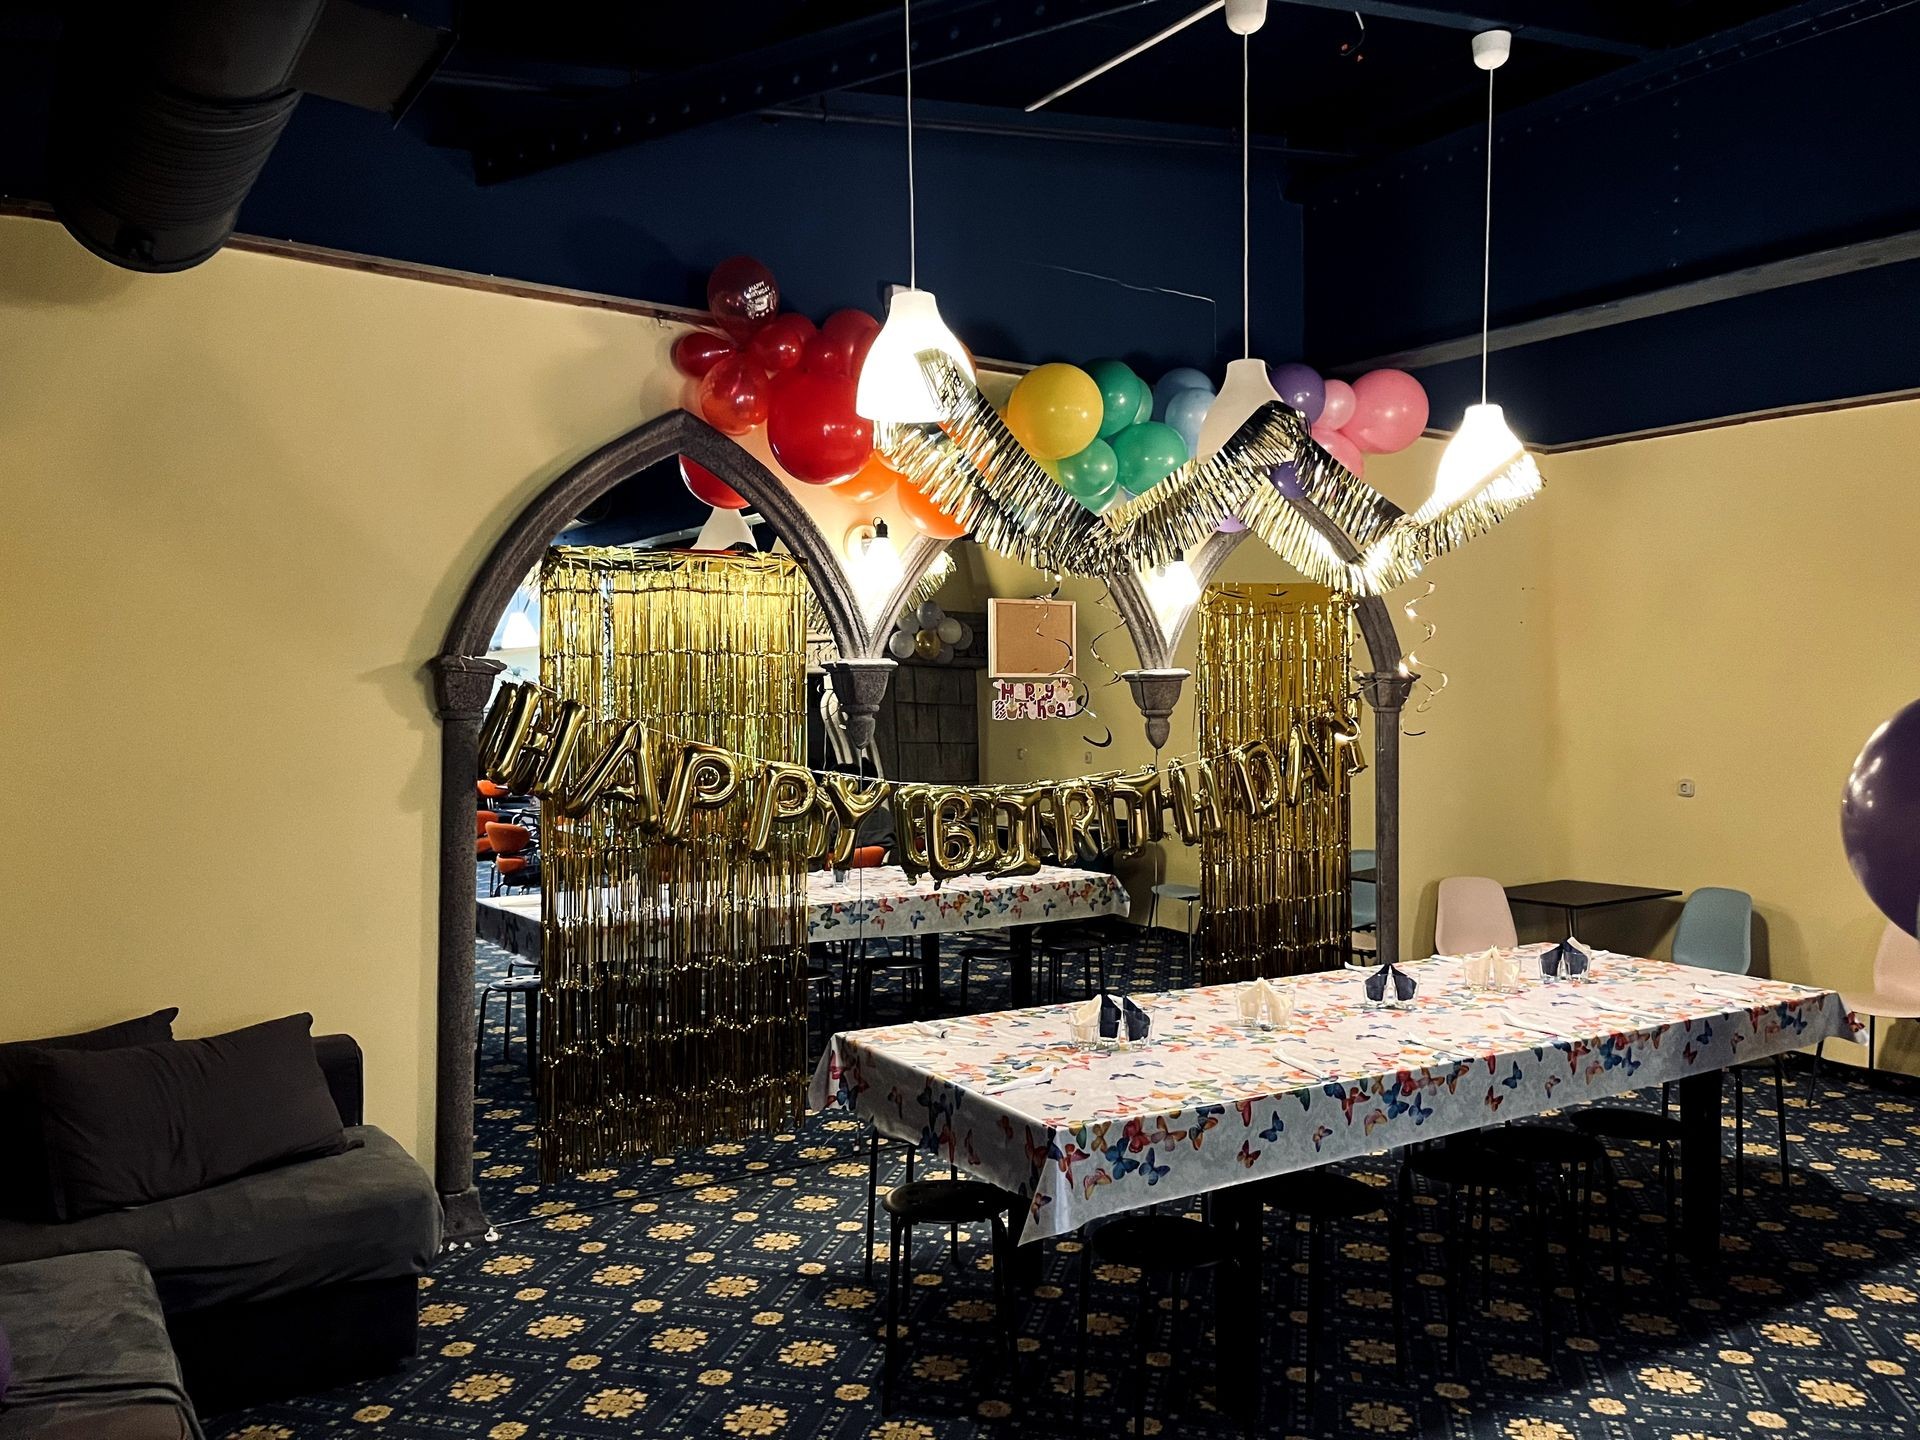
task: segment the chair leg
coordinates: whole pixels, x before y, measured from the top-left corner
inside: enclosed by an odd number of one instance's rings
[[[538,1083],[539,1039],[541,1008],[539,990],[525,991],[523,1010],[527,1027],[525,1050],[530,1082]]]
[[[892,1407],[903,1260],[908,1247],[902,1244],[904,1225],[896,1215],[891,1224],[887,1303],[887,1330],[883,1358],[882,1413],[890,1415]]]
[[[1092,1247],[1088,1232],[1082,1231],[1079,1270],[1079,1317],[1074,1395],[1074,1422],[1076,1433],[1084,1429],[1084,1400],[1088,1350],[1089,1296],[1091,1273],[1090,1259]]]
[[[483,986],[478,998],[478,1017],[476,1025],[474,1055],[476,1070],[479,1066],[482,1055],[487,1000],[491,992],[489,988]]]
[[[1307,1293],[1304,1357],[1305,1373],[1304,1399],[1309,1417],[1317,1414],[1317,1384],[1318,1339],[1321,1326],[1322,1288],[1324,1281],[1321,1251],[1322,1228],[1317,1220],[1309,1218],[1306,1247]]]
[[[514,991],[508,990],[503,993],[504,1024],[503,1026],[500,1055],[504,1063],[508,1058],[513,1023],[512,1014]]]
[[[880,1137],[876,1128],[871,1134],[867,1194],[866,1251],[864,1279],[870,1284],[872,1279],[877,1180],[880,1146]]]
[[[999,1216],[995,1215],[990,1220],[996,1322],[1002,1334],[1004,1351],[1010,1378],[1017,1363],[1017,1350],[1014,1318],[1009,1300],[1008,1270],[1010,1266],[1006,1229]]]
[[[1789,1185],[1788,1125],[1785,1104],[1785,1074],[1784,1057],[1776,1055],[1774,1059],[1774,1069],[1780,1173],[1781,1193],[1785,1194]]]
[[[950,1262],[957,1271],[959,1263],[958,1254],[958,1226],[957,1221],[950,1224]],[[957,1163],[950,1162],[949,1173],[949,1180],[958,1180]]]
[[[1736,1195],[1744,1198],[1744,1085],[1739,1070],[1735,1068],[1729,1072],[1732,1084],[1736,1142],[1735,1165]]]
[[[1408,1334],[1406,1315],[1408,1292],[1405,1271],[1405,1238],[1402,1226],[1397,1216],[1389,1214],[1389,1292],[1394,1329],[1397,1380],[1404,1385],[1407,1378]]]
[[[1134,1408],[1132,1434],[1136,1437],[1144,1435],[1144,1405],[1147,1382],[1144,1360],[1146,1345],[1146,1331],[1152,1308],[1152,1286],[1143,1274],[1141,1281],[1141,1299],[1136,1308],[1132,1369],[1134,1380]]]

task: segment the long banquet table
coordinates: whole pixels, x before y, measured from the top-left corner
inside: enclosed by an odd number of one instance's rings
[[[1622,956],[1599,955],[1588,982],[1530,980],[1514,991],[1469,990],[1461,961],[1440,957],[1403,966],[1419,983],[1415,999],[1399,1009],[1368,1005],[1356,971],[1326,972],[1280,981],[1296,999],[1292,1022],[1268,1032],[1242,1025],[1231,985],[1139,997],[1153,1018],[1152,1037],[1134,1046],[1072,1041],[1069,1005],[964,1016],[837,1034],[813,1076],[812,1105],[850,1108],[880,1129],[1023,1197],[1020,1240],[1064,1235],[1101,1216],[1204,1194],[1244,1245],[1258,1245],[1259,1199],[1244,1183],[1677,1080],[1681,1097],[1684,1232],[1691,1254],[1716,1255],[1720,1223],[1721,1069],[1853,1032],[1847,1009],[1836,992]],[[1222,1304],[1257,1319],[1257,1265],[1222,1277]]]
[[[815,943],[873,938],[920,938],[927,994],[937,994],[938,935],[944,933],[1002,928],[1010,931],[1012,999],[1016,1006],[1031,1002],[1032,928],[1036,924],[1129,913],[1129,894],[1112,874],[1048,865],[1027,876],[960,876],[935,887],[930,879],[911,880],[896,866],[848,870],[845,880],[820,870],[808,877],[809,941]],[[535,894],[479,898],[480,936],[533,959],[540,954],[541,897]]]

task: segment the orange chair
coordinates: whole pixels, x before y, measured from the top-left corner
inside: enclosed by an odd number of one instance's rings
[[[525,885],[531,882],[533,874],[533,857],[528,854],[533,839],[531,829],[520,825],[489,821],[484,826],[485,838],[494,853],[495,878],[491,893],[497,894],[504,887],[515,884]]]
[[[506,797],[511,793],[508,787],[482,779],[477,782],[478,795],[486,800],[498,800]]]
[[[484,859],[495,853],[486,833],[488,825],[498,821],[499,817],[496,812],[482,809],[477,812],[476,825],[476,859]]]
[[[857,846],[850,854],[849,868],[874,868],[884,865],[886,850],[882,845]]]

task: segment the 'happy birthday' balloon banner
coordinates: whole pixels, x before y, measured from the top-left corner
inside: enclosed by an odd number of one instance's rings
[[[1328,712],[1292,727],[1280,752],[1264,739],[1242,743],[1216,756],[1197,756],[1131,770],[1018,786],[948,786],[871,779],[808,768],[674,737],[632,719],[591,723],[583,706],[527,683],[503,685],[489,708],[479,739],[480,773],[491,781],[537,797],[560,816],[577,819],[597,804],[612,803],[646,839],[684,842],[692,837],[695,812],[746,802],[737,840],[747,853],[766,854],[777,825],[801,825],[807,861],[843,868],[853,854],[861,822],[884,805],[892,810],[896,860],[911,878],[1025,874],[1039,868],[1044,850],[1063,862],[1085,851],[1126,856],[1171,834],[1190,845],[1219,830],[1227,807],[1256,819],[1301,802],[1313,784],[1333,787],[1337,762],[1348,776],[1365,767],[1355,720]]]

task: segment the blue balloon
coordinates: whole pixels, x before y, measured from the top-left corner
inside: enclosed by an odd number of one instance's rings
[[[1204,372],[1191,367],[1180,367],[1166,373],[1153,385],[1151,418],[1164,421],[1171,398],[1181,391],[1198,388],[1212,391],[1212,382]]]
[[[1164,421],[1180,434],[1190,456],[1197,453],[1199,433],[1205,417],[1216,398],[1210,386],[1206,388],[1189,388],[1178,391],[1169,399]]]

